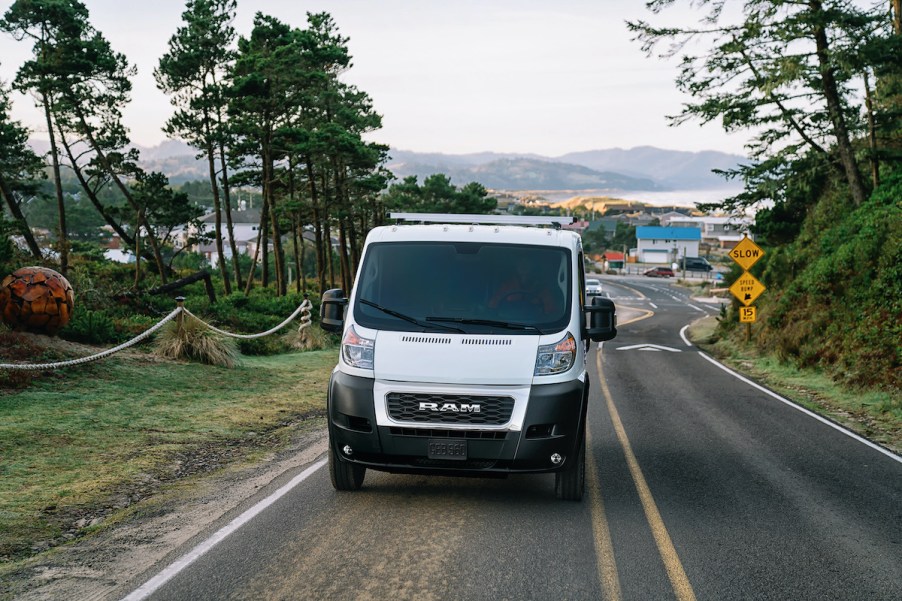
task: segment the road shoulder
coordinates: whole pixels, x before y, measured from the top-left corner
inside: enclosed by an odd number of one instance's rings
[[[179,481],[164,493],[132,507],[118,522],[92,535],[33,558],[15,572],[5,576],[4,594],[19,601],[33,601],[49,599],[121,599],[161,568],[181,555],[192,541],[216,529],[220,523],[259,500],[313,462],[327,450],[324,418],[305,421],[286,448],[255,461],[246,461],[215,473]]]

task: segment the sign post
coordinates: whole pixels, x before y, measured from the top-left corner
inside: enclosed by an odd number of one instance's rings
[[[764,255],[764,251],[747,236],[744,236],[742,240],[727,254],[744,270],[742,275],[730,286],[729,290],[744,306],[740,307],[739,316],[740,323],[747,323],[747,341],[751,340],[751,324],[757,320],[757,310],[752,304],[767,288],[747,271],[748,269]]]

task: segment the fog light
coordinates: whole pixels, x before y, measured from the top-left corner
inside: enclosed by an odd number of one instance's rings
[[[350,456],[353,454],[353,450],[349,445],[345,445],[342,449],[343,453],[348,456]]]
[[[551,455],[550,459],[553,465],[559,465],[562,463],[563,459],[561,455],[557,453],[555,453]]]

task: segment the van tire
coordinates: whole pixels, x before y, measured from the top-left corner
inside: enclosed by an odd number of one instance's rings
[[[364,480],[366,468],[359,465],[343,461],[336,453],[330,441],[328,459],[331,482],[336,491],[352,491],[360,489]]]
[[[568,462],[567,467],[562,471],[555,473],[555,490],[557,498],[563,500],[581,502],[585,489],[585,470],[586,438],[584,432],[578,444],[578,451],[572,462]]]

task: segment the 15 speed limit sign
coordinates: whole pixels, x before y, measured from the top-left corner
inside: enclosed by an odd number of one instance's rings
[[[740,322],[745,323],[754,323],[756,320],[756,308],[753,306],[748,306],[744,307],[741,307],[739,311],[739,318]]]

